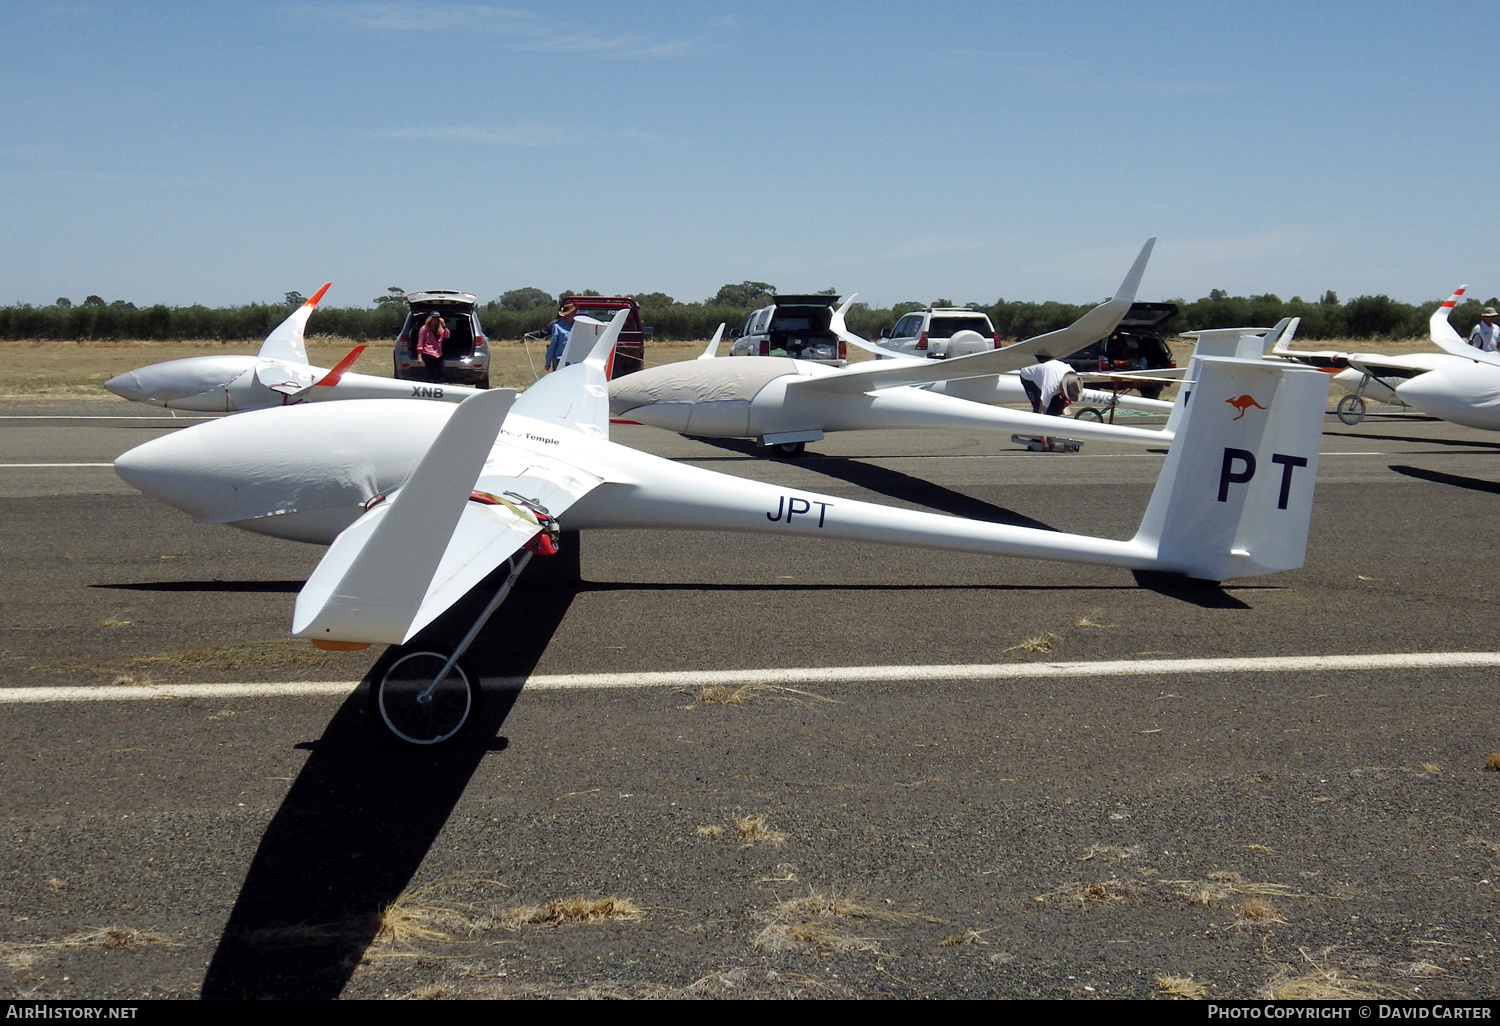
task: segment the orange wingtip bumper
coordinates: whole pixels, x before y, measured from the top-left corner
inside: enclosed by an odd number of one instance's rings
[[[312,644],[314,648],[325,651],[349,652],[362,651],[371,647],[369,643],[347,642],[318,639],[313,639]]]

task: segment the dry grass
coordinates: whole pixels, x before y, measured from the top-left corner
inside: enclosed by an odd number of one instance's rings
[[[12,969],[26,969],[32,965],[39,953],[50,950],[69,949],[92,949],[115,950],[154,946],[163,947],[182,947],[180,943],[158,933],[132,928],[106,927],[90,931],[69,935],[59,940],[29,943],[14,943],[0,942],[0,963]]]
[[[1487,769],[1494,771],[1500,771],[1500,751],[1493,751],[1487,757],[1485,763]]]
[[[417,943],[450,942],[454,933],[470,936],[493,925],[494,917],[486,914],[479,905],[439,898],[440,893],[460,887],[477,887],[497,890],[503,886],[499,881],[479,876],[458,876],[443,878],[421,887],[406,889],[379,912],[371,945],[387,949],[408,948]],[[341,933],[337,928],[310,926],[292,928],[304,942],[313,942]]]
[[[171,651],[125,659],[108,665],[81,663],[55,664],[38,664],[27,667],[27,672],[78,674],[109,674],[115,684],[151,685],[157,683],[153,671],[173,673],[196,673],[208,671],[242,671],[258,668],[285,668],[298,667],[311,670],[332,665],[334,659],[347,654],[314,649],[304,641],[292,638],[275,638],[220,646]]]
[[[68,886],[65,880],[54,877],[46,880],[46,886],[53,891],[59,891],[64,889]]]
[[[983,934],[990,931],[979,931],[971,929],[967,929],[962,931],[949,934],[940,941],[940,946],[947,947],[958,947],[970,945],[982,945],[986,946],[990,943],[983,938]]]
[[[1236,911],[1236,926],[1250,927],[1272,924],[1285,925],[1287,921],[1273,906],[1257,897],[1251,897],[1240,904]]]
[[[1060,897],[1080,905],[1095,904],[1105,904],[1127,900],[1138,895],[1141,889],[1140,882],[1128,880],[1112,879],[1107,881],[1085,882],[1071,882],[1060,886],[1052,891],[1036,896],[1034,900],[1040,902],[1053,897]]]
[[[1434,977],[1445,974],[1447,970],[1437,964],[1424,960],[1418,960],[1401,966],[1399,970],[1404,976],[1421,977]]]
[[[1119,624],[1105,623],[1099,621],[1094,618],[1097,614],[1097,612],[1088,614],[1078,619],[1075,624],[1079,628],[1088,628],[1113,629],[1118,628]]]
[[[880,938],[856,934],[842,927],[839,920],[888,920],[902,917],[900,913],[866,904],[856,899],[810,889],[805,896],[779,901],[758,916],[769,923],[751,941],[755,950],[773,954],[791,951],[822,953],[860,952],[883,955],[879,948]]]
[[[1155,977],[1156,985],[1159,991],[1175,999],[1201,1000],[1207,995],[1207,985],[1196,981],[1190,976],[1178,976],[1166,974],[1160,974]]]
[[[1237,896],[1258,898],[1275,897],[1299,898],[1310,896],[1296,892],[1290,886],[1274,883],[1244,881],[1239,873],[1226,871],[1209,874],[1206,880],[1159,880],[1162,885],[1178,887],[1177,894],[1187,899],[1190,905],[1213,906],[1228,898]]]
[[[837,953],[860,952],[884,956],[879,946],[881,938],[856,935],[837,929],[835,924],[824,921],[808,921],[793,924],[771,923],[761,930],[751,942],[755,950],[771,954],[798,951],[802,952]]]
[[[649,982],[553,984],[474,977],[446,979],[427,983],[399,995],[395,1000],[512,999],[564,1000],[709,1000],[726,998],[745,1000],[777,1000],[823,998],[855,998],[857,994],[840,984],[799,973],[786,972],[764,967],[731,967],[716,971],[679,988]]]
[[[1419,764],[1419,769],[1425,773],[1434,774],[1441,771],[1441,765],[1431,762],[1424,762]]]
[[[785,834],[770,827],[764,816],[736,819],[735,823],[738,839],[746,848],[756,844],[766,844],[776,847],[783,845],[787,839]]]
[[[1111,861],[1124,860],[1135,856],[1142,850],[1140,846],[1133,846],[1125,848],[1098,843],[1094,843],[1079,857],[1079,861],[1088,861],[1096,859]]]
[[[101,621],[100,626],[107,627],[117,627],[131,625],[134,621],[112,617]]]
[[[1332,949],[1321,952],[1322,964],[1308,953],[1306,949],[1298,948],[1299,952],[1312,971],[1302,971],[1289,965],[1279,965],[1277,973],[1263,988],[1262,997],[1271,1000],[1288,1001],[1374,1000],[1384,998],[1406,999],[1415,995],[1402,989],[1368,981],[1344,973],[1327,962]]]
[[[815,701],[837,705],[835,700],[794,688],[764,684],[751,683],[735,687],[724,685],[711,685],[698,690],[692,703],[684,708],[691,709],[707,705],[742,706],[757,698],[761,698],[804,706],[811,706]]]
[[[1048,653],[1052,651],[1055,645],[1064,640],[1061,636],[1048,632],[1041,635],[1025,639],[1003,651],[1007,652],[1022,651],[1037,653]]]
[[[533,925],[559,926],[610,921],[638,921],[644,916],[642,911],[631,899],[614,896],[595,898],[576,896],[571,898],[554,900],[543,905],[517,906],[502,914],[502,921],[514,926]]]
[[[700,826],[695,830],[697,835],[703,837],[716,838],[720,836],[724,833],[724,829],[721,825],[715,824]]]

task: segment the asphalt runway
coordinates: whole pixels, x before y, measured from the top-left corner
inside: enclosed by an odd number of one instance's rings
[[[0,403],[0,493],[4,560],[0,692],[86,686],[150,699],[0,701],[0,818],[8,851],[0,869],[0,990],[13,997],[739,996],[1164,997],[1162,977],[1190,978],[1221,999],[1336,981],[1372,994],[1495,998],[1495,916],[1500,899],[1500,775],[1484,765],[1500,742],[1495,687],[1500,436],[1411,417],[1373,417],[1354,429],[1328,418],[1306,568],[1212,590],[1102,569],[796,539],[664,532],[594,532],[531,568],[471,654],[487,685],[480,729],[440,754],[397,749],[374,730],[360,682],[381,653],[323,654],[287,637],[293,599],[322,550],[194,523],[125,487],[106,464],[139,441],[192,423],[119,402]],[[623,426],[615,439],[677,460],[804,489],[993,520],[1125,538],[1135,531],[1162,455],[1089,443],[1078,456],[1026,454],[1003,437],[945,432],[834,435],[800,461],[757,460],[750,448]],[[553,926],[518,911],[573,897],[630,899],[640,917]],[[697,701],[712,671],[798,671],[768,674],[735,705]],[[1252,658],[1389,655],[1349,668]],[[606,687],[659,671],[685,671],[672,683]],[[267,684],[308,681],[332,686],[273,696]],[[1104,665],[1125,660],[1157,668],[1120,674]],[[1490,653],[1469,665],[1431,653]],[[243,684],[189,695],[176,686]],[[461,609],[437,633],[463,628]]]

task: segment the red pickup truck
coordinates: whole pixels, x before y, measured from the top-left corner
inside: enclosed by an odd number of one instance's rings
[[[606,323],[610,322],[619,310],[626,309],[630,311],[616,346],[610,374],[611,379],[642,370],[644,355],[644,341],[651,333],[651,329],[642,327],[637,301],[630,297],[574,296],[568,298],[577,308],[578,313]]]

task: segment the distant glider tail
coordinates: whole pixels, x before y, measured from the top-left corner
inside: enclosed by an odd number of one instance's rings
[[[1451,325],[1450,316],[1452,311],[1466,291],[1468,285],[1463,285],[1435,310],[1429,321],[1430,338],[1435,345],[1447,352],[1472,358],[1476,350],[1467,343]]]
[[[305,327],[319,302],[331,287],[331,283],[325,283],[313,296],[306,300],[266,337],[258,353],[261,358],[282,360],[302,364],[308,363],[304,340]]]
[[[1158,568],[1202,579],[1220,581],[1299,568],[1304,562],[1328,384],[1328,377],[1308,367],[1262,361],[1257,352],[1253,358],[1201,354],[1193,360],[1181,399],[1178,429],[1135,541],[1156,547]]]
[[[707,346],[704,352],[697,357],[698,360],[703,360],[715,358],[727,324],[721,322]]]

